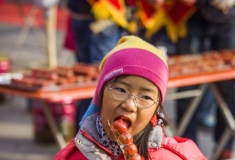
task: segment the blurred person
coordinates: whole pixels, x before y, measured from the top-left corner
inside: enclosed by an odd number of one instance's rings
[[[168,78],[169,73],[167,64],[163,54],[162,50],[157,48],[135,36],[125,36],[120,39],[116,47],[107,54],[100,65],[101,72],[93,100],[88,110],[93,111],[88,114],[75,138],[64,148],[56,154],[54,160],[91,160],[96,159],[109,160],[113,159],[122,160],[181,160],[185,159],[190,160],[206,160],[206,158],[200,151],[193,141],[185,138],[177,137],[166,137],[163,131],[163,127],[165,123],[164,117],[160,111],[162,110],[167,88]]]
[[[136,3],[139,8],[138,11],[141,23],[138,35],[143,38],[147,41],[155,46],[161,47],[165,49],[167,55],[173,55],[176,53],[176,49],[175,45],[179,37],[185,36],[186,23],[189,18],[195,11],[195,7],[189,4],[193,2],[186,3],[185,0],[180,1],[176,0],[167,0],[169,1],[161,0],[142,0]],[[178,11],[181,10],[181,12]]]
[[[89,63],[89,64],[97,62],[99,62],[103,57],[112,47],[121,35],[122,34],[120,28],[113,23],[109,23],[108,26],[101,26],[97,25],[97,31],[99,27],[105,27],[101,29],[95,33],[91,30],[90,26],[93,24],[97,23],[98,24],[93,14],[90,12],[91,8],[90,4],[85,0],[84,0],[84,4],[88,4],[86,5],[81,5],[82,1],[74,1],[75,4],[73,4],[73,0],[68,0],[68,5],[72,12],[71,13],[72,28],[74,32],[76,40],[76,44],[77,48],[76,57],[78,62]],[[84,9],[84,13],[78,13],[80,12],[73,10],[77,7],[75,6],[80,6],[76,8],[81,8],[82,12]],[[99,45],[96,44],[99,43]]]
[[[223,49],[235,49],[235,13],[234,0],[197,0],[196,7],[197,5],[198,10],[188,22],[188,35],[184,38],[180,38],[177,44],[177,53],[182,54],[186,54],[201,53],[212,50],[219,51]],[[192,139],[197,143],[197,139],[196,135],[198,127],[201,121],[208,115],[208,111],[210,111],[213,106],[214,101],[215,101],[213,93],[209,88],[207,88],[200,102],[198,107],[187,128],[183,136]],[[229,80],[225,81],[217,82],[216,84],[221,94],[229,108],[234,117],[235,115],[235,103],[234,94],[235,96],[234,84],[235,80]],[[226,123],[218,107],[217,106],[216,115],[216,122],[214,132],[214,140],[217,142],[225,129]],[[191,99],[187,98],[188,99],[181,99],[177,100],[177,107],[178,117],[177,121],[179,122],[184,114],[184,112],[189,104]],[[233,138],[231,137],[220,156],[219,159],[226,159],[232,157],[232,151]],[[192,86],[188,87],[179,88],[178,92],[179,91],[184,91],[197,88],[197,86]]]
[[[98,0],[94,1],[80,0],[67,0],[67,5],[70,12],[72,29],[74,33],[76,41],[76,56],[77,62],[80,62],[90,64],[99,64],[102,59],[116,44],[120,37],[124,34],[128,34],[130,29],[129,25],[126,18],[126,4],[121,1],[117,0],[111,1],[104,1]],[[87,99],[85,100],[81,100],[78,109],[77,117],[77,122],[81,122],[80,121],[91,101],[91,99]]]
[[[64,46],[65,45],[73,50],[75,50],[75,55],[77,63],[78,62],[91,63],[90,59],[87,57],[90,56],[89,47],[89,34],[91,34],[91,32],[89,29],[89,24],[93,22],[94,18],[90,12],[91,7],[86,0],[80,1],[72,0],[68,0],[67,2],[67,6],[69,10],[70,14],[69,16],[67,29],[68,33],[67,32],[66,38],[70,35],[71,37],[75,39],[66,39],[65,42]],[[80,118],[85,112],[91,100],[89,99],[85,99],[87,100],[82,100],[78,102],[76,117],[76,122],[79,122],[81,118]],[[79,129],[79,125],[75,125],[77,131]],[[75,46],[70,44],[74,44],[74,40],[75,42]],[[75,18],[77,17],[77,14],[79,18]],[[71,33],[73,34],[68,34]]]

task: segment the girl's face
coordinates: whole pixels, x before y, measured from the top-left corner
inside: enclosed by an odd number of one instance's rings
[[[115,121],[119,117],[125,117],[131,121],[131,124],[127,132],[131,133],[133,137],[134,136],[141,132],[146,126],[150,121],[153,115],[156,111],[158,104],[153,101],[158,102],[159,98],[159,91],[157,87],[151,82],[144,78],[136,76],[127,76],[107,85],[104,89],[104,93],[102,102],[101,113],[102,124],[109,138],[114,141],[114,137],[112,132],[108,124],[107,119],[111,123]],[[144,99],[143,100],[142,104],[146,106],[146,103],[148,106],[149,101],[153,102],[151,107],[143,108],[138,107],[138,105],[134,97],[135,96],[138,96]],[[110,92],[110,87],[114,93],[120,97],[124,93],[126,93],[134,96],[129,96],[129,98],[125,100],[118,100],[113,97]]]

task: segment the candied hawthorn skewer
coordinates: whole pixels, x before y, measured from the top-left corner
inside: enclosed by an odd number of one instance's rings
[[[110,124],[109,120],[107,120],[112,132],[113,132],[115,139],[122,151],[126,160],[140,160],[142,159],[140,155],[138,153],[138,149],[134,143],[133,142],[133,137],[128,131],[128,127],[124,121],[122,116],[121,118],[115,121],[111,124]]]

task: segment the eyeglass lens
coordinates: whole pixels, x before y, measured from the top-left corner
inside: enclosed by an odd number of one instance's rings
[[[143,107],[143,108],[152,106],[155,102],[156,103],[151,96],[146,95],[142,95],[136,96],[132,95],[126,90],[122,88],[116,87],[112,87],[114,88],[109,87],[110,92],[114,99],[122,101],[124,101],[133,96],[134,96],[134,98],[139,107]]]

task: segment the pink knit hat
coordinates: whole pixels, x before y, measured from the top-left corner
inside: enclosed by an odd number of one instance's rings
[[[164,101],[165,95],[167,88],[168,77],[168,73],[169,73],[167,64],[164,56],[162,50],[157,48],[150,44],[135,36],[126,36],[121,38],[118,43],[116,47],[107,54],[102,61],[100,65],[100,69],[101,73],[98,82],[95,94],[93,98],[93,103],[97,106],[99,106],[100,94],[103,87],[106,83],[115,78],[120,76],[127,75],[133,75],[142,77],[147,79],[153,83],[159,88],[161,94],[162,100],[162,104]]]

